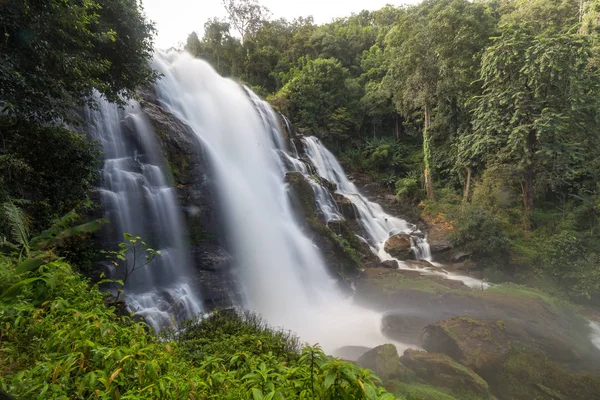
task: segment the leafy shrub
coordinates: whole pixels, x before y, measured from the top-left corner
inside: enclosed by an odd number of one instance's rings
[[[595,240],[586,238],[574,231],[564,230],[559,233],[548,238],[542,245],[540,251],[540,256],[542,263],[542,268],[547,271],[564,286],[573,298],[589,300],[593,299],[600,300],[600,268],[600,257],[595,251],[598,245]]]
[[[395,184],[396,194],[400,199],[418,200],[421,196],[421,191],[419,185],[419,180],[418,176],[414,171],[404,178],[397,180]]]
[[[0,255],[0,389],[20,399],[240,399],[394,399],[374,383],[378,381],[372,373],[347,362],[328,357],[317,347],[307,347],[300,352],[297,339],[287,333],[271,330],[259,318],[250,314],[218,313],[189,324],[176,340],[168,337],[158,340],[145,324],[116,314],[115,309],[104,304],[105,295],[80,276],[74,273],[67,263],[60,261],[51,262],[31,271],[19,272],[14,259]]]
[[[83,136],[63,128],[49,127],[42,127],[29,123],[8,124],[0,118],[0,135],[3,139],[3,149],[5,155],[0,154],[0,203],[12,199],[24,199],[28,202],[23,206],[32,219],[34,231],[38,231],[50,225],[54,219],[82,206],[88,198],[89,192],[97,178],[100,167],[100,154],[95,143],[90,142]]]
[[[456,228],[452,233],[451,238],[454,244],[463,248],[477,255],[486,257],[499,256],[505,254],[508,248],[509,241],[499,222],[492,213],[480,206],[476,205],[468,205],[461,208],[455,218],[456,222]]]

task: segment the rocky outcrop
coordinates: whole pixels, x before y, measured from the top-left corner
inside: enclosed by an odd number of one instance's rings
[[[357,212],[355,207],[351,200],[344,196],[340,194],[336,193],[332,193],[333,198],[342,214],[346,219],[354,220],[357,219]]]
[[[150,89],[139,93],[142,98],[140,104],[155,131],[167,163],[167,169],[172,183],[176,190],[185,220],[188,234],[192,261],[196,271],[196,275],[192,283],[202,294],[205,306],[210,309],[229,307],[237,295],[231,268],[231,257],[219,238],[224,237],[221,226],[210,176],[209,166],[199,140],[190,127],[157,104],[155,95]]]
[[[393,344],[385,344],[376,347],[365,353],[357,360],[360,365],[366,368],[373,370],[379,378],[385,381],[396,378],[400,374],[399,362],[400,358],[396,348]]]
[[[291,199],[299,213],[305,229],[309,236],[320,248],[331,271],[343,279],[353,279],[357,277],[362,269],[377,265],[379,261],[364,241],[357,237],[346,221],[331,221],[327,224],[319,217],[313,189],[302,173],[294,172],[286,174],[285,180],[291,190]]]
[[[456,356],[460,360],[476,368],[478,363],[470,360],[482,349],[490,351],[497,345],[501,346],[495,351],[500,355],[505,347],[499,339],[505,336],[512,343],[544,351],[554,360],[578,368],[598,368],[600,364],[600,352],[591,344],[587,321],[579,316],[572,306],[530,289],[512,285],[495,286],[483,291],[471,290],[459,281],[454,281],[438,276],[426,276],[415,270],[393,270],[384,268],[366,269],[358,282],[354,299],[356,303],[375,308],[385,312],[383,329],[388,337],[405,342],[420,344],[419,332],[427,326],[446,320],[436,328],[430,328],[423,344],[428,349],[439,351],[455,356],[453,352],[434,345],[435,340],[445,344],[442,333],[449,336],[458,329],[457,346],[465,351],[466,357]],[[478,328],[479,323],[471,320],[491,320]],[[449,321],[454,317],[467,317],[463,320]],[[466,350],[473,346],[473,355]],[[493,342],[486,342],[488,338]]]
[[[399,264],[397,260],[392,259],[390,260],[386,260],[379,263],[378,267],[382,268],[397,269],[399,268]]]
[[[476,373],[443,354],[407,349],[400,359],[401,363],[412,370],[421,379],[434,386],[450,389],[453,393],[466,395],[481,399],[486,399],[490,398],[488,384]]]
[[[390,237],[386,242],[384,246],[384,250],[392,256],[398,259],[403,260],[413,258],[413,254],[411,244],[411,239],[409,235],[400,233]]]
[[[297,209],[301,211],[302,215],[307,218],[316,218],[317,210],[314,193],[312,187],[302,173],[298,172],[288,172],[286,175],[284,180],[289,186],[294,195],[291,199]]]
[[[429,352],[436,352],[445,354],[457,361],[477,371],[487,370],[497,365],[508,353],[512,345],[519,343],[527,344],[519,340],[518,336],[513,336],[507,331],[504,321],[486,320],[479,320],[463,317],[459,317],[440,321],[424,327],[422,337],[422,347]]]

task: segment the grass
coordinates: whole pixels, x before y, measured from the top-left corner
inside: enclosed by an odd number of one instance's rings
[[[456,397],[445,391],[428,385],[417,383],[411,383],[397,382],[395,392],[396,396],[405,398],[407,400],[463,400],[457,397]]]

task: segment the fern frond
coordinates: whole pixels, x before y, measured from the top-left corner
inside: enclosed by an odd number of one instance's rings
[[[9,223],[13,242],[23,247],[23,248],[27,254],[30,248],[29,243],[29,239],[30,231],[28,218],[24,212],[12,202],[5,202],[3,205],[3,210],[6,218]]]

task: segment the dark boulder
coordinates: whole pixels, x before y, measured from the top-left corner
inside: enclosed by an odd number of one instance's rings
[[[400,369],[399,362],[400,358],[395,346],[391,344],[385,344],[376,347],[360,356],[357,361],[361,365],[366,368],[373,370],[379,378],[385,381],[398,376]]]
[[[378,266],[382,268],[396,269],[400,268],[399,267],[398,261],[392,259],[390,260],[386,260],[381,262]]]
[[[413,254],[411,244],[411,239],[409,235],[405,234],[397,234],[388,238],[384,246],[384,250],[392,256],[401,260],[413,258]]]

